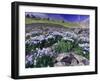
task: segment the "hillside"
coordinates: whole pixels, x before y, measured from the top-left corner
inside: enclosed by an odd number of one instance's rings
[[[76,28],[74,27],[79,27],[81,26],[77,23],[72,22],[74,23],[71,22],[66,22],[59,20],[58,21],[56,20],[43,19],[39,19],[31,18],[26,18],[25,20],[25,24],[40,23],[44,23],[53,24],[61,25],[65,27],[69,27]]]

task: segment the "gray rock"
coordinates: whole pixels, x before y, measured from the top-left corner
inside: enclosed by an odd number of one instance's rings
[[[73,54],[69,54],[69,56],[64,57],[61,61],[61,62],[65,62],[65,63],[67,66],[72,64],[75,65],[73,64],[78,64],[79,62],[74,56]]]
[[[89,61],[85,59],[83,59],[82,62],[84,65],[89,65]]]
[[[66,66],[78,66],[82,65],[80,66],[85,65],[89,65],[89,60],[82,56],[78,55],[73,52],[71,53],[72,52],[65,54],[60,54],[57,56],[55,65],[58,66],[60,65],[61,67],[61,65]]]

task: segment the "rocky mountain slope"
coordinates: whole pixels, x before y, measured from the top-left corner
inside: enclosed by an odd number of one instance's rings
[[[35,67],[47,67],[64,66],[70,66],[85,65],[89,65],[89,29],[87,28],[66,28],[60,25],[48,24],[38,24],[40,23],[36,24],[36,23],[34,24],[26,25],[26,35],[25,33],[26,38],[25,42],[26,48],[26,68]]]

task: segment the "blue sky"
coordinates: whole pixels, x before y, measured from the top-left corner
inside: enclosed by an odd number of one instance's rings
[[[26,12],[25,14],[33,15],[37,17],[44,18],[50,18],[52,20],[64,20],[66,22],[76,22],[83,21],[87,19],[89,19],[89,15],[85,15],[75,14],[56,14],[48,13],[44,13],[30,12]]]

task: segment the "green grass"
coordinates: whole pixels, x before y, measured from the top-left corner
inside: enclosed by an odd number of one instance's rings
[[[58,42],[54,49],[56,51],[54,52],[61,53],[67,52],[71,51],[71,50],[73,46],[73,44],[72,43],[68,41],[66,42],[62,40],[60,41],[58,41]]]
[[[79,27],[81,26],[77,23],[67,22],[60,21],[62,20],[56,21],[58,20],[55,21],[53,20],[41,19],[28,18],[25,18],[25,24],[40,23],[50,23],[48,24],[52,23],[50,24],[56,24],[61,25],[65,27]]]

